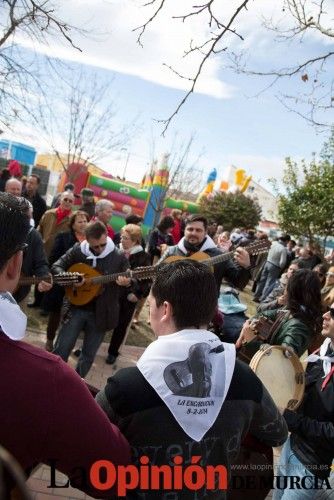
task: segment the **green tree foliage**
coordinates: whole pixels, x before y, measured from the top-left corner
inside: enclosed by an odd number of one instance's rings
[[[286,166],[283,179],[283,184],[285,189],[285,193],[279,195],[278,204],[278,214],[280,226],[286,231],[297,236],[303,236],[308,238],[312,242],[318,237],[324,238],[324,245],[328,236],[334,235],[334,208],[332,203],[332,199],[334,191],[334,128],[329,141],[325,143],[318,162],[314,156],[312,161],[308,164],[304,161],[299,165],[288,157],[286,160]]]
[[[254,228],[259,223],[261,216],[261,209],[257,202],[240,192],[234,193],[227,193],[223,192],[216,195],[211,199],[203,198],[201,201],[201,212],[210,220],[215,221],[219,224],[223,225],[225,230],[231,230],[236,227]]]

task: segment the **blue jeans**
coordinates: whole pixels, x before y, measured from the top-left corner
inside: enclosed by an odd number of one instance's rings
[[[90,369],[95,357],[97,351],[104,337],[105,332],[99,331],[96,326],[95,312],[73,308],[69,320],[61,326],[58,335],[53,353],[59,355],[66,363],[72,350],[81,331],[84,331],[84,336],[81,354],[79,358],[76,370],[81,377],[84,378]]]
[[[276,487],[273,493],[272,500],[302,500],[315,499],[315,498],[321,487],[322,483],[321,479],[317,479],[298,459],[291,448],[290,441],[290,436],[285,443],[282,450],[277,470],[275,472],[275,476],[280,476],[280,480],[277,479]],[[289,488],[290,484],[289,477],[288,480],[286,489],[278,489],[277,485],[283,487],[284,483],[283,476],[293,476],[296,478],[300,478],[299,484],[301,485],[301,489],[297,489],[297,487]],[[324,482],[324,488],[326,488],[326,484]],[[316,483],[317,487],[313,487]]]

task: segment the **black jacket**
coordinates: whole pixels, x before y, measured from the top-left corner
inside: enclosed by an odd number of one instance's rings
[[[151,284],[151,280],[133,280],[130,289],[130,291],[136,295],[138,299],[148,296],[150,290]],[[139,267],[143,267],[150,266],[151,259],[149,255],[144,251],[136,253],[129,256],[129,263],[131,269],[135,269]],[[127,292],[129,293],[129,288],[127,288]]]
[[[306,374],[306,383],[304,401],[296,413],[289,410],[285,410],[284,415],[291,433],[291,446],[298,459],[314,474],[321,478],[328,477],[334,457],[334,379],[333,375],[323,390],[320,388],[324,381],[323,374],[322,361],[318,361],[314,363],[308,363]]]
[[[149,237],[148,244],[148,253],[149,253],[151,257],[151,261],[153,262],[153,258],[156,256],[160,258],[161,256],[161,252],[159,248],[160,244],[165,244],[170,246],[174,244],[173,237],[169,234],[160,232],[156,227],[151,233]]]
[[[102,289],[102,293],[95,298],[95,311],[97,328],[102,331],[106,331],[114,328],[118,325],[119,305],[119,299],[121,288],[115,282],[105,285]],[[116,248],[103,259],[97,259],[97,263],[96,270],[103,274],[112,274],[124,271],[129,268],[129,263],[125,256]],[[80,247],[80,243],[77,243],[64,255],[54,263],[51,270],[54,275],[62,272],[66,272],[73,264],[80,263],[91,265],[92,261],[85,256],[81,251]],[[72,308],[81,307],[71,305]]]
[[[24,253],[21,272],[26,276],[46,277],[49,273],[48,261],[45,253],[42,239],[40,233],[35,228],[31,228],[26,241],[28,246]],[[16,301],[19,302],[23,300],[28,294],[30,290],[30,285],[20,287],[13,295]]]
[[[182,455],[185,464],[190,464],[190,456],[202,456],[201,462],[203,466],[224,464],[229,472],[238,455],[241,444],[248,433],[269,447],[281,445],[287,439],[287,429],[284,421],[268,393],[256,375],[242,362],[236,361],[233,377],[224,403],[216,420],[200,442],[196,442],[185,433],[163,401],[143,376],[136,366],[119,370],[114,376],[108,379],[107,386],[97,396],[97,401],[107,413],[111,421],[116,423],[131,445],[134,463],[138,463],[140,457],[144,455],[148,456],[152,465],[165,465],[170,464],[174,455]],[[195,492],[185,489],[170,496],[161,491],[134,492],[129,497],[143,500],[169,498],[186,500],[203,498],[218,499],[226,499],[226,491],[201,491]]]
[[[33,209],[33,218],[35,223],[35,227],[38,227],[41,218],[47,209],[47,206],[45,200],[41,197],[39,193],[37,191],[33,198],[29,197],[25,191],[22,195],[26,198],[32,203]]]

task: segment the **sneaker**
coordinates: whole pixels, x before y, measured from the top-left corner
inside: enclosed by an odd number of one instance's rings
[[[109,353],[106,359],[106,364],[112,365],[113,364],[114,364],[117,358],[117,356],[110,354]]]
[[[46,351],[51,352],[53,351],[53,340],[46,340],[45,347]]]

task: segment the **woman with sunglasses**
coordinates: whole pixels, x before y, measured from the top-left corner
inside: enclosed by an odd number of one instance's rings
[[[61,193],[60,204],[57,208],[48,210],[43,215],[37,228],[41,234],[43,241],[46,254],[49,257],[54,244],[56,235],[69,229],[70,216],[72,212],[72,208],[74,203],[74,194],[69,191]]]
[[[309,347],[316,337],[320,330],[321,326],[321,303],[320,284],[317,274],[308,269],[300,269],[291,276],[287,284],[286,295],[286,305],[280,309],[262,312],[261,316],[275,322],[270,332],[267,342],[273,345],[284,345],[291,349],[300,357]],[[256,329],[256,321],[247,320],[236,343],[236,347],[240,348],[247,345],[247,349],[251,354],[255,354],[263,342],[258,339]],[[259,318],[255,316],[255,320]]]
[[[89,221],[89,215],[83,211],[79,210],[70,215],[69,230],[58,234],[55,239],[54,245],[49,258],[49,264],[50,266],[69,250],[75,243],[85,241],[85,229]],[[53,343],[60,321],[61,311],[64,295],[64,287],[55,284],[52,289],[44,295],[42,302],[42,308],[49,313],[47,328],[47,338],[45,346],[46,350],[50,352],[53,350]]]

